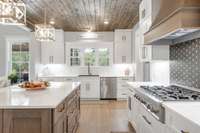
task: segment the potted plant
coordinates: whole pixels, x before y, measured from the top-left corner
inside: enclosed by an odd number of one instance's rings
[[[18,79],[18,75],[17,75],[16,71],[12,71],[12,72],[8,77],[8,78],[11,82],[11,84],[13,84],[17,83]]]

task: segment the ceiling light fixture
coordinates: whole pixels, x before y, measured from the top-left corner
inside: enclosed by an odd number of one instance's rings
[[[55,41],[55,29],[52,25],[48,24],[46,24],[46,10],[45,8],[44,20],[44,24],[36,24],[35,27],[35,34],[36,40],[43,42]]]
[[[13,1],[15,0],[0,0],[0,24],[11,25],[25,25],[26,23],[26,7],[24,3],[20,0],[16,1],[18,0]]]

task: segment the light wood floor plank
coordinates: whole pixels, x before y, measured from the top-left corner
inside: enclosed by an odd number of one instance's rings
[[[122,101],[96,101],[92,102],[84,101],[82,102],[81,103],[81,115],[79,128],[77,132],[78,133],[135,133],[128,123],[127,108],[126,102]]]

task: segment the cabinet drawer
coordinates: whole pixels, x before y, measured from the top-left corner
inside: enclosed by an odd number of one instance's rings
[[[165,125],[159,121],[154,117],[150,114],[151,113],[147,111],[145,107],[141,104],[140,105],[140,118],[143,119],[144,122],[148,125],[150,125],[148,126],[152,129],[153,133],[157,133],[159,127],[159,133],[164,133]]]

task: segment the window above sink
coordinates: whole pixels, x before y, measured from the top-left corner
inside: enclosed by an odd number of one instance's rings
[[[75,48],[71,47],[70,50],[70,59],[69,57],[70,66],[88,66],[88,64],[91,66],[110,66],[111,62],[111,58],[112,56],[110,51],[109,48]]]

